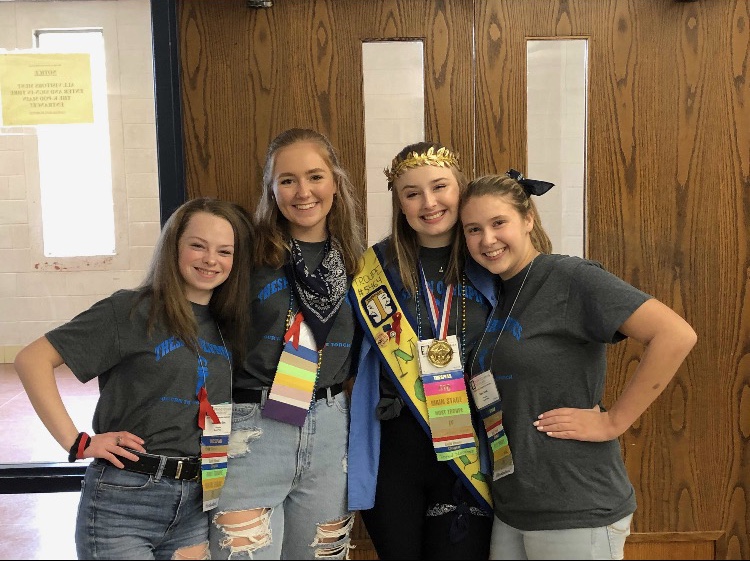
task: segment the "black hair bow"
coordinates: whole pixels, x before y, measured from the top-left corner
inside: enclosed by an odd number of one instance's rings
[[[554,185],[553,183],[525,178],[521,173],[513,169],[508,170],[506,175],[517,181],[521,185],[528,196],[534,195],[538,196],[542,195],[551,189]]]

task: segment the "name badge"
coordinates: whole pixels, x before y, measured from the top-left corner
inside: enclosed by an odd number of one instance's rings
[[[498,389],[491,371],[488,370],[470,378],[470,387],[474,401],[478,409],[482,409],[499,401],[500,399]]]

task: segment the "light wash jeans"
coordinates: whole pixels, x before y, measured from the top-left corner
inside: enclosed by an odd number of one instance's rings
[[[299,427],[262,417],[260,404],[234,404],[226,480],[217,508],[212,511],[212,523],[209,531],[212,559],[247,559],[315,559],[317,554],[328,559],[345,559],[350,546],[350,532],[354,517],[347,509],[347,454],[349,402],[344,391],[335,396],[320,399],[313,403],[303,426]],[[228,524],[216,519],[226,513],[236,516],[236,511],[262,509],[263,515],[252,519],[255,524],[252,528],[246,524]],[[340,521],[345,522],[341,530],[327,536],[318,526]]]
[[[630,526],[633,514],[607,526],[591,528],[579,528],[558,530],[524,531],[513,528],[495,517],[493,526],[490,549],[490,559],[497,560],[560,560],[565,559],[588,560],[623,560],[625,540],[630,533]]]
[[[154,476],[126,471],[113,466],[102,460],[95,460],[88,466],[83,480],[76,527],[76,546],[78,559],[172,559],[174,552],[180,548],[205,544],[208,539],[208,514],[202,511],[202,491],[200,481],[180,481],[165,477],[157,480]]]

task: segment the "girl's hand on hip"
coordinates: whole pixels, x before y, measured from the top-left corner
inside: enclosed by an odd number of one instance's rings
[[[533,424],[538,430],[554,438],[596,442],[603,442],[617,438],[609,421],[609,415],[607,411],[602,412],[597,404],[592,409],[560,408],[541,413]]]
[[[143,439],[132,433],[125,431],[117,431],[92,435],[90,444],[85,450],[83,456],[86,458],[100,458],[105,459],[117,467],[121,468],[125,466],[118,458],[119,455],[133,461],[137,461],[139,457],[126,449],[128,448],[142,452],[146,452]]]

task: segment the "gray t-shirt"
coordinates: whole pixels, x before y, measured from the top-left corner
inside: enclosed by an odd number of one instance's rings
[[[635,493],[627,474],[617,439],[606,442],[587,442],[552,438],[538,431],[532,424],[540,413],[560,407],[591,408],[601,402],[605,384],[607,344],[625,339],[618,329],[633,312],[651,297],[604,270],[598,263],[564,255],[539,255],[535,260],[524,287],[517,293],[527,269],[505,283],[504,301],[495,320],[504,326],[492,353],[492,371],[502,399],[503,422],[513,456],[516,472],[493,482],[494,509],[498,518],[515,528],[528,531],[603,526],[614,522],[633,512],[636,507]],[[507,311],[516,294],[518,298],[506,324]]]
[[[283,268],[275,269],[264,267],[253,272],[251,280],[251,306],[250,310],[251,324],[243,369],[235,373],[234,388],[258,389],[272,385],[283,347],[283,336],[287,327],[287,318],[290,307],[296,312],[299,308],[296,299],[291,298],[292,290]],[[352,347],[355,337],[355,319],[348,299],[344,298],[330,331],[323,352],[316,387],[323,388],[342,382],[350,376]],[[317,247],[321,248],[325,242],[317,244],[302,242],[301,246],[306,265],[313,271],[323,258]]]
[[[131,309],[139,292],[132,290],[121,290],[100,301],[65,324],[47,333],[46,337],[62,357],[75,376],[83,383],[98,377],[100,393],[93,420],[94,432],[128,431],[144,439],[147,453],[169,456],[196,456],[200,454],[200,430],[197,423],[199,407],[196,393],[199,371],[199,360],[204,361],[207,370],[206,383],[209,401],[214,404],[231,402],[231,378],[230,355],[206,306],[193,304],[198,326],[200,352],[196,354],[157,325],[150,337],[146,334],[149,299],[140,302],[131,316]]]

